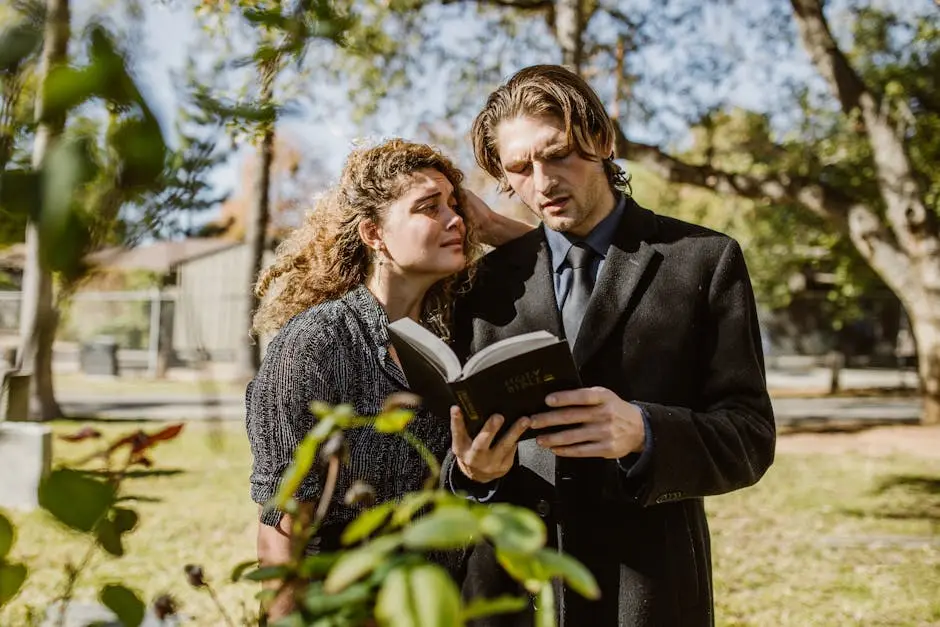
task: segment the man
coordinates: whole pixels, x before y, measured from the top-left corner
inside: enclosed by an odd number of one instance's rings
[[[482,501],[505,501],[530,507],[544,519],[553,543],[585,564],[597,578],[603,596],[592,602],[565,588],[557,604],[565,627],[596,627],[638,625],[706,626],[714,623],[709,536],[702,498],[755,484],[773,461],[776,428],[766,387],[756,308],[740,245],[725,235],[652,213],[629,198],[623,173],[613,162],[614,128],[597,95],[581,78],[559,66],[537,66],[523,69],[492,94],[473,125],[472,136],[477,162],[542,220],[541,227],[521,234],[517,224],[494,215],[483,228],[508,240],[482,260],[474,289],[455,309],[455,346],[463,358],[503,338],[542,328],[568,339],[585,388],[549,396],[550,410],[525,422],[533,429],[565,424],[566,430],[515,444],[520,428],[493,444],[499,416],[471,443],[458,412],[453,413],[454,449],[445,464],[445,478],[451,488]],[[485,544],[471,554],[464,593],[488,597],[521,591],[496,562],[492,548]],[[481,625],[532,625],[531,612],[482,620]]]

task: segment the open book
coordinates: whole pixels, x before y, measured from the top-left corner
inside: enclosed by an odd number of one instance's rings
[[[493,413],[504,415],[505,420],[497,439],[519,418],[547,410],[544,399],[551,392],[581,387],[580,379],[567,342],[545,331],[538,331],[508,338],[492,344],[470,357],[463,366],[445,342],[410,318],[402,318],[389,325],[390,340],[395,348],[412,391],[421,396],[425,407],[435,415],[448,420],[450,406],[457,405],[462,409],[470,436],[474,437]],[[532,430],[523,435],[523,439],[536,436]]]

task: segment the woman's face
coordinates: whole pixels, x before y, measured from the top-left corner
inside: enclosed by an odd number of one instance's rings
[[[458,203],[455,189],[448,179],[436,169],[426,168],[409,175],[400,197],[389,205],[379,227],[379,234],[388,256],[397,270],[403,274],[430,279],[435,281],[461,271],[467,263],[465,248],[466,229],[462,218],[458,213]]]

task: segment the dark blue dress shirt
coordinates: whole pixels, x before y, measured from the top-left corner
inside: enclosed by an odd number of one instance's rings
[[[566,259],[569,250],[575,242],[585,242],[595,254],[590,267],[592,278],[595,283],[604,265],[609,248],[612,243],[626,207],[626,196],[620,195],[616,206],[613,211],[594,227],[586,237],[581,238],[568,233],[556,231],[545,227],[546,239],[549,247],[553,271],[553,278],[557,305],[560,311],[570,290],[572,282],[572,269]],[[645,446],[642,453],[633,453],[618,460],[621,468],[630,477],[637,475],[647,467],[651,456],[652,444],[651,432],[646,413],[642,411],[645,434]]]

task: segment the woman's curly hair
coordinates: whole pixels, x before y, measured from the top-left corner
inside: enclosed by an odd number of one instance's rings
[[[347,158],[338,183],[321,197],[299,226],[276,249],[274,262],[259,274],[254,290],[261,301],[253,319],[254,334],[275,333],[294,316],[317,304],[338,298],[365,281],[373,263],[373,251],[361,240],[358,229],[360,221],[371,220],[379,224],[387,207],[405,192],[410,175],[422,169],[435,169],[445,176],[453,186],[458,200],[457,213],[463,217],[462,171],[433,147],[400,139],[391,139],[373,147],[354,150]],[[443,337],[448,337],[454,295],[469,287],[480,249],[470,224],[466,224],[464,249],[468,266],[459,274],[439,281],[427,292],[422,309],[422,321]]]

